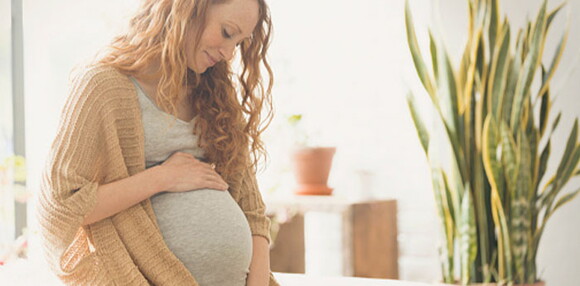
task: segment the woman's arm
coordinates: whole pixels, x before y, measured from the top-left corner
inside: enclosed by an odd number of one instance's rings
[[[249,286],[265,286],[269,285],[270,273],[269,243],[265,237],[257,235],[252,236],[253,242],[253,252],[252,259],[246,285]]]
[[[233,190],[232,194],[239,204],[247,219],[253,236],[253,256],[247,281],[247,285],[279,285],[271,273],[263,274],[264,270],[270,272],[269,259],[270,220],[265,213],[265,206],[258,188],[255,174],[253,168],[247,168],[242,176],[242,179],[239,185],[235,185],[231,190]],[[265,277],[268,281],[263,284],[261,279]]]
[[[84,218],[83,225],[90,224],[113,215],[134,205],[150,197],[159,192],[163,191],[164,187],[163,177],[159,171],[160,166],[155,166],[137,174],[105,185],[101,185],[97,188],[96,199],[96,204],[93,210]]]
[[[162,191],[175,192],[180,192],[191,191],[204,188],[208,188],[225,191],[228,187],[227,183],[206,163],[200,161],[191,155],[183,152],[176,152],[160,165],[155,166],[129,177],[107,184],[98,186],[96,193],[96,204],[92,211],[84,218],[83,225],[90,224],[113,215],[134,205]]]

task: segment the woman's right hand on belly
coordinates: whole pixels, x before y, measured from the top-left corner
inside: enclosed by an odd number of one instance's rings
[[[159,166],[163,173],[163,177],[165,181],[165,191],[172,192],[182,192],[208,188],[209,189],[222,190],[226,190],[230,187],[217,172],[213,169],[211,165],[196,159],[193,155],[182,152],[177,152],[173,154]]]

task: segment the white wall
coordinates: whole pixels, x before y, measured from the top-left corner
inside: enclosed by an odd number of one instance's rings
[[[293,185],[288,169],[287,150],[293,139],[278,130],[288,129],[284,115],[302,112],[309,124],[308,128],[321,145],[334,145],[338,147],[329,184],[335,188],[335,196],[358,197],[362,190],[359,173],[370,172],[374,197],[395,197],[399,204],[400,279],[434,281],[440,275],[437,258],[436,219],[428,168],[407,108],[405,97],[408,88],[420,89],[407,47],[404,22],[404,1],[295,0],[291,1],[270,1],[275,27],[275,35],[270,58],[277,78],[273,95],[278,113],[273,125],[266,135],[271,153],[271,164],[260,180],[266,193],[273,188],[279,193],[290,192]],[[426,27],[430,18],[430,1],[413,1],[412,5],[418,26]],[[286,176],[277,175],[285,170]]]
[[[9,1],[3,0],[5,1],[0,1],[0,158],[4,158],[13,153],[12,140],[12,118],[11,75],[11,62],[10,58],[11,54],[11,44],[10,46],[11,28],[10,14],[11,4]]]

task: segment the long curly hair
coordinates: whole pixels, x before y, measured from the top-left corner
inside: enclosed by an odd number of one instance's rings
[[[114,39],[99,63],[112,66],[126,75],[137,75],[154,60],[160,60],[160,78],[156,100],[160,108],[172,114],[176,114],[176,100],[180,94],[189,93],[189,98],[196,116],[193,132],[198,136],[200,147],[204,150],[206,159],[216,165],[216,169],[228,183],[239,179],[243,170],[251,167],[255,169],[259,160],[266,158],[266,152],[260,135],[270,123],[272,118],[271,90],[273,82],[273,74],[266,57],[270,42],[272,27],[269,9],[264,0],[256,0],[259,5],[259,20],[250,38],[242,42],[238,52],[241,70],[237,76],[232,75],[231,62],[220,62],[199,75],[188,69],[186,60],[185,41],[186,30],[196,25],[195,46],[196,50],[204,28],[206,12],[210,5],[226,2],[230,0],[144,0],[136,15],[131,19],[128,31]],[[261,72],[262,66],[267,71],[269,81],[264,85]]]

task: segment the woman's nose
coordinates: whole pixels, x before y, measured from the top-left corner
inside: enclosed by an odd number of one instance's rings
[[[233,56],[235,48],[235,44],[228,44],[230,43],[226,44],[220,49],[220,53],[222,57],[225,61],[230,61]]]

